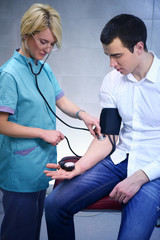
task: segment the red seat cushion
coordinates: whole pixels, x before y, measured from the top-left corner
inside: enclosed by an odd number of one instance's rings
[[[121,203],[119,203],[119,202],[112,199],[108,196],[105,197],[99,200],[93,204],[87,207],[86,209],[104,210],[121,210]]]

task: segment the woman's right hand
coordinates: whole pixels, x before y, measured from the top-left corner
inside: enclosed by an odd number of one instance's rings
[[[21,138],[40,138],[49,143],[53,145],[57,145],[60,141],[64,139],[64,136],[60,131],[56,130],[47,130],[39,128],[25,126],[12,122],[8,120],[9,114],[10,113],[0,112],[0,134],[12,137]]]
[[[60,131],[56,130],[44,130],[42,131],[42,135],[41,137],[44,141],[49,143],[54,146],[56,145],[65,138],[64,136]]]

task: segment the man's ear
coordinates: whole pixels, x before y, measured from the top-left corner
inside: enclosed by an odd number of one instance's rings
[[[141,42],[139,42],[134,46],[134,50],[139,54],[137,55],[141,55],[144,50],[144,43],[140,41]]]

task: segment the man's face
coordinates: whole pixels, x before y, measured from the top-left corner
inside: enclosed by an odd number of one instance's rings
[[[135,51],[131,53],[128,48],[124,47],[124,46],[119,38],[115,38],[111,44],[107,45],[103,44],[104,53],[109,56],[110,60],[110,66],[113,67],[122,74],[125,75],[129,74],[130,73],[134,73],[134,70],[135,72],[138,65],[138,56]],[[135,47],[134,49],[135,50]]]

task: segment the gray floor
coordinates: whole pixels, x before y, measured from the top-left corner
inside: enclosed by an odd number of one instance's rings
[[[120,219],[121,217],[120,212],[91,211],[82,211],[75,215],[75,222],[76,236],[76,240],[116,240],[120,223]],[[45,219],[43,215],[42,223],[41,234],[40,240],[47,240],[47,236]],[[152,240],[160,240],[160,228],[155,228],[151,238],[149,239]],[[1,200],[2,195],[0,191],[0,223],[1,223],[3,216],[3,210]]]
[[[95,212],[92,211],[88,212],[79,212],[79,213],[75,215],[75,222],[76,236],[76,240],[115,240],[117,239],[118,231],[120,223],[120,217],[121,219],[120,213],[116,212]],[[45,221],[43,217],[42,226],[41,236],[40,240],[47,240],[46,229]],[[155,228],[150,240],[160,240],[160,228]]]

